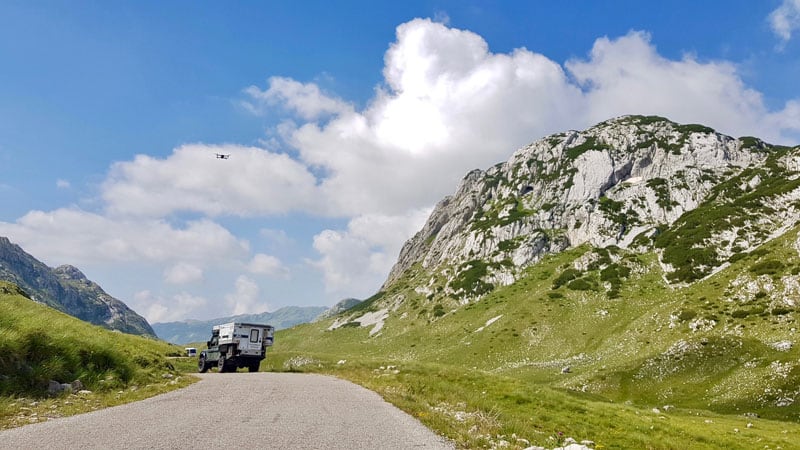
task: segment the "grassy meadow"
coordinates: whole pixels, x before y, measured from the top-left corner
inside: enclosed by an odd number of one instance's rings
[[[182,348],[157,340],[110,331],[87,323],[32,301],[17,286],[0,281],[0,429],[74,414],[137,400],[181,387],[194,381],[182,373],[195,365],[193,359],[190,366],[180,358]],[[66,384],[79,379],[84,386],[80,392],[64,393],[49,395],[47,390],[50,380]]]

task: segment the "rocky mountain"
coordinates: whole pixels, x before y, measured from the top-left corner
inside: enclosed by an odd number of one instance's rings
[[[628,116],[609,120],[582,131],[570,131],[546,137],[514,152],[507,162],[468,173],[454,193],[439,202],[421,231],[407,242],[382,289],[359,305],[334,317],[287,330],[280,337],[284,354],[301,355],[284,366],[297,369],[300,364],[338,375],[365,369],[351,378],[377,387],[385,398],[404,406],[417,402],[416,415],[430,420],[466,448],[553,448],[562,433],[610,448],[757,448],[766,439],[774,439],[774,446],[797,447],[797,437],[781,438],[795,430],[800,412],[800,209],[800,147],[772,145],[752,137],[731,138],[702,125],[678,124],[662,117]],[[742,431],[766,426],[773,419],[781,430],[756,438]],[[657,436],[668,421],[674,427],[668,435]]]
[[[155,337],[155,333],[146,320],[131,309],[124,303],[108,294],[97,284],[87,279],[83,273],[75,267],[66,265],[53,269],[42,263],[5,237],[0,237],[0,279],[14,283],[25,291],[30,298],[85,321],[110,329],[128,333]]]
[[[702,125],[681,125],[656,116],[626,116],[604,122],[584,131],[570,131],[549,136],[516,151],[508,161],[488,169],[471,171],[454,194],[440,201],[422,230],[406,243],[383,289],[391,285],[415,264],[432,273],[431,285],[445,279],[444,293],[469,301],[496,287],[512,284],[524,270],[545,256],[587,243],[600,248],[612,246],[627,249],[655,249],[671,283],[684,283],[704,278],[796,224],[800,215],[800,149],[770,145],[754,137],[731,138]]]
[[[277,329],[285,329],[298,324],[311,322],[329,309],[324,307],[307,307],[287,306],[272,312],[266,312],[258,314],[246,314],[207,320],[193,320],[159,323],[154,323],[153,328],[157,336],[165,341],[177,344],[183,344],[197,342],[205,342],[210,336],[212,326],[233,321],[270,324]]]

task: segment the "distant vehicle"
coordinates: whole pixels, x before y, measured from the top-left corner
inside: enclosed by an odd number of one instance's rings
[[[215,366],[222,372],[235,371],[239,368],[247,367],[250,372],[258,372],[261,361],[266,358],[266,349],[273,345],[274,335],[274,327],[262,324],[232,322],[213,326],[211,339],[207,343],[207,349],[200,352],[198,363],[198,369],[202,374]]]
[[[185,348],[186,356],[193,357],[197,355],[197,349],[193,347],[187,347],[189,348]]]
[[[216,153],[216,158],[219,159],[229,159],[230,155],[231,154],[224,154]]]

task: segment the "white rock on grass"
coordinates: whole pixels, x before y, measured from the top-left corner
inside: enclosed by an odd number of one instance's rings
[[[329,332],[350,323],[357,322],[360,327],[364,327],[373,326],[373,327],[369,334],[373,336],[381,330],[387,317],[389,316],[389,311],[387,307],[373,312],[368,312],[359,317],[337,318],[328,328]]]
[[[494,317],[486,321],[485,325],[475,330],[475,332],[480,332],[484,330],[484,329],[503,317],[503,315],[499,315],[499,316]]]
[[[576,443],[571,443],[573,444],[569,444],[562,447],[557,447],[552,450],[593,450],[593,449],[585,445]]]
[[[789,351],[792,347],[792,342],[788,341],[781,341],[771,344],[771,345],[775,350],[782,351]]]

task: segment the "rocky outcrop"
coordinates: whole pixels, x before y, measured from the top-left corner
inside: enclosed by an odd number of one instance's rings
[[[485,293],[485,286],[513,284],[521,270],[539,261],[545,255],[587,243],[597,247],[657,247],[665,267],[677,272],[673,281],[689,281],[712,272],[734,254],[753,248],[800,218],[800,211],[794,205],[800,197],[800,148],[776,147],[750,137],[736,139],[699,125],[681,125],[657,116],[626,116],[604,122],[584,131],[570,131],[548,136],[516,151],[507,162],[468,173],[454,194],[440,201],[421,231],[406,243],[383,288],[387,288],[417,262],[426,270],[446,278],[448,294],[466,299]],[[694,244],[696,248],[714,248],[714,257],[684,273],[676,265],[695,263],[676,250],[663,254],[664,243],[655,238],[666,231],[679,235],[690,227],[691,211],[723,211],[726,206],[748,201],[748,197],[757,197],[763,208],[744,208],[717,219],[720,226]],[[477,292],[458,280],[466,271],[481,276]]]
[[[124,303],[108,294],[97,284],[89,280],[77,268],[67,265],[52,269],[29,254],[5,237],[0,237],[0,279],[16,284],[32,299],[85,321],[110,329],[132,334],[145,335],[155,337],[155,333],[145,319],[132,310]]]

